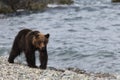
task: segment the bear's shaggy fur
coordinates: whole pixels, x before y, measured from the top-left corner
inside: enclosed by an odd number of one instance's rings
[[[43,35],[45,34],[43,34],[38,31],[33,31],[29,29],[24,29],[22,30],[21,30],[15,38],[10,54],[8,60],[9,63],[14,63],[14,59],[19,55],[20,55],[21,52],[24,52],[25,54],[26,60],[28,64],[29,68],[30,67],[36,68],[37,67],[35,63],[35,52],[37,49],[40,53],[40,58],[39,56],[40,60],[40,64],[41,62],[40,68],[42,69],[46,69],[47,67],[48,56],[47,51],[47,45],[49,38],[49,34]]]

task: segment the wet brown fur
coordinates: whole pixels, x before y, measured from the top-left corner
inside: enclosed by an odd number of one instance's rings
[[[20,31],[19,32],[17,36],[16,36],[11,50],[8,60],[9,63],[14,63],[14,59],[19,55],[22,53],[20,52],[24,52],[26,57],[26,61],[27,61],[29,67],[33,67],[33,68],[37,67],[35,63],[35,52],[37,49],[40,53],[40,56],[39,57],[41,65],[40,66],[41,69],[46,69],[47,67],[48,58],[47,49],[47,45],[49,38],[49,34],[43,35],[45,34],[43,34],[38,31],[33,31],[29,29],[24,29]]]

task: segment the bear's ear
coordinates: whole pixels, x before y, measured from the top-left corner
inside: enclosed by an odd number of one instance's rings
[[[37,31],[32,31],[32,35],[36,35],[41,32]]]
[[[48,38],[49,38],[50,34],[46,34],[45,37]]]
[[[37,31],[33,31],[32,33],[37,39],[39,36],[39,34],[37,34],[41,32]]]

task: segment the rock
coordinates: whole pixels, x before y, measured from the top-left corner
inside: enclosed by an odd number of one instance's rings
[[[30,10],[41,10],[47,8],[47,4],[72,4],[73,2],[73,0],[0,0],[0,13],[6,13],[15,12],[19,9]]]
[[[0,2],[0,13],[9,13],[13,12],[12,8],[1,1]]]
[[[75,1],[71,0],[47,0],[48,3],[55,4],[53,3],[58,4],[71,4]]]
[[[74,2],[71,0],[59,0],[59,4],[72,4]]]
[[[112,2],[120,2],[120,0],[112,0]]]
[[[35,3],[30,3],[28,9],[31,10],[42,10],[42,9],[46,8],[47,4],[38,2],[33,2]]]
[[[65,72],[61,74],[61,80],[80,80],[80,78],[78,74],[77,73],[66,70]]]
[[[5,5],[10,6],[13,11],[15,11],[17,9],[17,5],[19,4],[16,4],[20,2],[20,0],[1,0],[1,3],[2,1]]]
[[[71,71],[81,74],[83,74],[87,72],[83,70],[81,70],[78,68],[73,68],[69,67],[68,69],[67,67],[67,70]]]
[[[59,69],[57,69],[53,67],[48,67],[48,69],[61,72],[65,72],[65,70]]]

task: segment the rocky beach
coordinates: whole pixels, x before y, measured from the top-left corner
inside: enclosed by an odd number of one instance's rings
[[[17,62],[16,60],[15,64],[11,64],[7,62],[7,57],[1,56],[0,59],[0,80],[120,80],[120,75],[116,74],[100,73],[92,73],[84,71],[79,69],[69,68],[64,70],[56,69],[51,67],[51,68],[49,67],[45,70],[38,69],[34,68],[30,68],[27,66],[26,65],[17,63]]]
[[[51,2],[46,5],[44,10],[40,10],[38,9],[42,7],[35,1],[45,1],[43,0],[31,0],[35,2],[33,5],[30,1],[29,5],[25,5],[27,4],[29,0],[12,0],[15,1],[20,1],[13,6],[2,1],[7,1],[5,0],[0,0],[0,7],[1,11],[0,18],[0,80],[120,80],[120,21],[120,7],[119,3],[112,3],[111,0],[49,0],[53,2]],[[18,32],[19,31],[26,28],[34,30],[38,30],[43,33],[48,34],[46,33],[50,33],[50,40],[48,46],[48,66],[46,70],[37,69],[33,68],[29,68],[26,63],[24,63],[25,59],[24,58],[24,54],[20,56],[20,61],[16,60],[14,64],[11,64],[7,61],[9,53],[12,47],[14,39]],[[64,3],[63,1],[73,1],[75,2],[70,5],[58,4],[60,3]],[[39,54],[40,53],[36,51],[36,64],[39,64],[39,60],[38,58]],[[13,11],[14,7],[17,12],[17,13]],[[113,0],[114,1],[120,1],[118,0]],[[25,9],[25,11],[23,10],[21,9]],[[59,1],[57,2],[54,1]],[[35,12],[33,11],[36,10]]]

